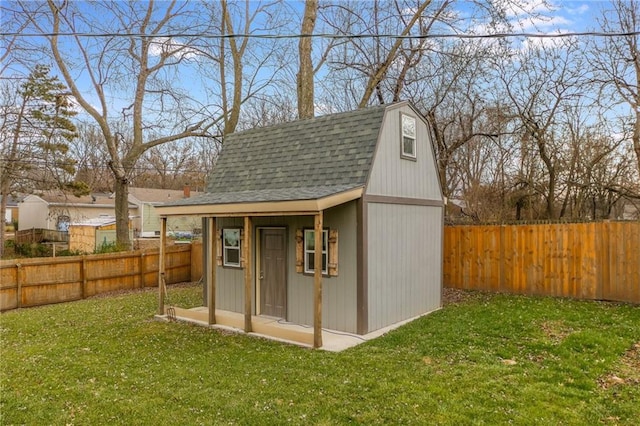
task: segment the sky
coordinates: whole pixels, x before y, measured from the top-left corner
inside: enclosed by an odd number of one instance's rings
[[[518,0],[521,7],[511,8],[508,17],[512,25],[512,31],[516,33],[531,33],[550,34],[583,32],[592,30],[597,28],[597,17],[601,16],[602,10],[610,8],[610,3],[606,1],[580,0]],[[532,45],[545,43],[552,39],[531,38],[524,42]],[[461,12],[464,16],[465,1],[460,1],[454,4]],[[292,7],[301,7],[303,2],[290,0]],[[529,16],[528,12],[533,12],[539,14],[534,17]],[[493,0],[508,2],[512,4],[513,0]],[[97,98],[89,101],[97,105]],[[478,33],[483,33],[482,29],[478,28]],[[259,5],[254,1],[253,5]],[[468,1],[466,5],[472,5]],[[185,85],[185,79],[181,82]]]
[[[531,33],[548,33],[561,32],[559,33],[588,31],[595,28],[597,24],[596,18],[601,15],[603,9],[610,9],[610,2],[606,1],[577,1],[553,0],[548,2],[551,7],[550,11],[541,0],[526,0],[526,6],[521,10],[514,10],[511,16],[515,31]],[[541,16],[532,18],[524,16],[526,11],[541,13]]]

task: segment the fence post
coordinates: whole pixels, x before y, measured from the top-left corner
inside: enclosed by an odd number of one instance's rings
[[[500,247],[499,250],[500,261],[499,268],[499,287],[500,291],[504,291],[505,285],[505,228],[504,224],[501,224],[499,230],[500,228],[499,243]]]
[[[598,249],[597,253],[598,257],[596,261],[597,268],[600,270],[598,274],[600,278],[596,291],[596,298],[599,300],[608,299],[611,286],[610,280],[611,276],[610,270],[611,266],[611,261],[610,226],[609,221],[604,221],[600,224],[601,245]]]
[[[140,256],[140,261],[139,259],[140,265],[140,288],[144,288],[145,286],[145,253],[141,251]]]
[[[81,295],[82,299],[86,299],[86,295],[87,273],[87,268],[86,257],[82,255],[81,276]]]
[[[17,270],[16,274],[17,288],[17,292],[16,294],[17,300],[16,302],[17,308],[21,308],[22,304],[22,284],[23,278],[22,265],[18,263],[16,265]]]

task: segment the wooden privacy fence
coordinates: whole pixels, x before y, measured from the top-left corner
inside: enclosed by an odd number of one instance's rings
[[[36,306],[78,300],[108,292],[158,286],[159,249],[152,250],[93,255],[51,258],[20,259],[0,261],[0,310],[4,311],[16,308]],[[199,280],[202,274],[201,260],[202,252],[201,244],[167,246],[166,259],[166,275],[167,283],[173,283]]]
[[[445,226],[443,278],[445,287],[501,292],[568,297],[582,299],[609,300],[640,303],[640,222],[601,222],[597,223],[562,224],[453,226]]]
[[[16,231],[15,236],[15,242],[20,244],[27,243],[56,242],[69,242],[69,236],[68,232],[45,229],[32,228],[31,229]]]

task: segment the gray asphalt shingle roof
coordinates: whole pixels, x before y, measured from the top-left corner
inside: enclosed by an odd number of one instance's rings
[[[172,205],[220,204],[250,202],[304,200],[321,198],[365,185],[372,162],[386,105],[335,114],[235,133],[226,137],[221,155],[208,182],[206,193],[198,197],[176,201]]]

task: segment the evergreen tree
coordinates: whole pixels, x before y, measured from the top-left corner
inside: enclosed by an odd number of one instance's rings
[[[2,198],[0,204],[0,257],[4,249],[6,204],[9,195],[18,191],[29,192],[35,189],[48,189],[57,188],[70,190],[77,195],[88,194],[88,186],[72,180],[75,170],[75,162],[68,154],[70,141],[77,136],[77,130],[72,120],[76,113],[65,85],[56,77],[49,74],[49,66],[37,65],[22,84],[15,90],[7,80],[2,86],[2,119],[0,131],[0,194]]]

